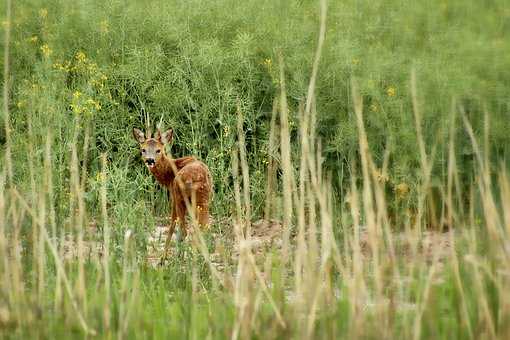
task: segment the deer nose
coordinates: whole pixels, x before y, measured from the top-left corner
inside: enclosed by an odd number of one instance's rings
[[[152,158],[148,158],[146,161],[147,164],[149,165],[153,165],[155,164],[155,160]]]

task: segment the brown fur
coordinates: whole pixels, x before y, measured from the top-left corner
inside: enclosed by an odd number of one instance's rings
[[[174,231],[176,224],[179,224],[184,237],[187,233],[186,221],[187,203],[193,210],[195,218],[201,226],[207,226],[209,222],[209,202],[212,190],[212,179],[208,167],[202,162],[191,156],[174,159],[166,155],[164,145],[171,142],[173,132],[169,130],[162,134],[159,129],[154,138],[150,138],[150,132],[146,140],[144,135],[139,129],[134,129],[133,132],[135,138],[139,143],[145,163],[149,165],[148,161],[154,164],[153,166],[147,165],[150,171],[161,185],[165,186],[169,191],[171,195],[171,223],[169,227],[165,252]]]

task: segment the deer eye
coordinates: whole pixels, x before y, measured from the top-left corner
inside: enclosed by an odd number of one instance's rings
[[[157,155],[158,154],[162,151],[158,149],[159,150],[156,150]]]
[[[142,153],[145,153],[146,151],[146,149],[142,149]]]

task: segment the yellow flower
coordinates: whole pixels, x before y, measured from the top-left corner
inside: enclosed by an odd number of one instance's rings
[[[272,64],[272,60],[270,58],[266,58],[265,60],[264,58],[263,64],[269,69],[271,68]]]
[[[373,103],[370,106],[371,111],[374,112],[378,112],[379,110],[379,108],[377,104]]]
[[[19,108],[23,108],[25,106],[26,102],[23,100],[19,101],[18,101],[16,105],[18,109]]]
[[[406,197],[409,192],[409,186],[405,183],[403,182],[395,186],[395,191],[397,195],[397,198],[403,199],[402,198]]]
[[[385,174],[380,173],[378,170],[375,170],[375,174],[378,182],[383,183],[387,182],[389,179],[387,175]]]
[[[352,61],[353,65],[359,65],[360,64],[360,60],[358,58],[354,58]]]
[[[386,92],[389,97],[394,97],[396,94],[396,90],[393,86],[389,86],[391,87],[388,87]]]
[[[223,131],[224,136],[227,137],[229,134],[230,130],[229,126],[224,126]]]
[[[93,100],[93,99],[89,99],[85,102],[89,105],[95,108],[96,110],[100,110],[101,108],[101,107],[100,103]]]
[[[79,113],[83,112],[83,107],[82,109],[79,105],[71,104],[70,106],[73,112],[77,114],[81,114]]]
[[[50,56],[52,53],[52,51],[47,44],[45,44],[40,47],[40,48],[43,54],[46,58]]]
[[[48,14],[48,10],[45,8],[43,8],[39,10],[39,14],[40,18],[44,19],[46,18]]]
[[[86,59],[86,55],[81,51],[80,51],[76,54],[75,58],[79,61],[77,62],[84,62]]]
[[[73,94],[73,98],[77,99],[81,97],[80,96],[83,94],[79,91],[75,91]]]
[[[33,37],[29,38],[29,41],[33,43],[36,43],[38,41],[38,37],[36,36],[31,36]]]
[[[106,178],[106,175],[104,173],[100,172],[99,171],[96,175],[96,181],[99,182],[104,182]]]

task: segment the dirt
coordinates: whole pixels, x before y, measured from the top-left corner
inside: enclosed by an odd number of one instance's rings
[[[210,232],[215,245],[214,251],[210,253],[211,263],[220,270],[224,269],[225,265],[235,263],[239,254],[239,251],[234,233],[231,219],[223,219],[221,220],[216,220],[208,232]],[[261,220],[252,223],[249,244],[256,258],[263,254],[270,249],[277,249],[281,247],[282,242],[281,235],[282,227],[280,222],[276,220]],[[163,219],[156,226],[148,238],[147,252],[148,252],[147,260],[151,266],[155,266],[159,265],[166,240],[167,227]],[[175,252],[178,236],[177,230],[172,237],[169,257]],[[184,242],[190,242],[189,235]]]
[[[410,261],[414,260],[418,255],[430,263],[435,260],[442,262],[451,255],[451,237],[456,237],[455,230],[451,229],[444,232],[429,230],[425,230],[420,234],[413,232],[396,232],[392,234],[393,248],[396,257]],[[365,258],[371,258],[371,250],[368,233],[366,229],[360,230],[360,248]]]
[[[417,233],[396,232],[392,234],[395,256],[406,261],[413,261],[418,256],[430,263],[437,257],[438,262],[442,262],[451,255],[451,236],[457,237],[454,230],[443,232],[428,230],[422,232],[420,237]],[[219,220],[215,220],[210,230],[206,231],[214,241],[214,249],[210,254],[211,261],[218,270],[224,270],[225,266],[233,266],[237,261],[239,250],[234,233],[232,219],[226,218]],[[281,249],[282,245],[282,225],[280,221],[272,219],[268,220],[260,219],[252,223],[250,237],[248,243],[258,264],[263,265],[267,253],[273,251]],[[164,217],[156,221],[156,225],[150,233],[147,240],[147,261],[150,265],[155,267],[159,265],[166,241],[167,224],[168,220]],[[100,241],[90,240],[98,237],[98,231],[94,223],[91,223],[85,235],[81,250],[84,257],[91,260],[98,260],[102,257],[104,250]],[[76,236],[67,235],[64,240],[60,252],[66,262],[78,257],[79,248]],[[364,259],[368,260],[372,257],[367,229],[361,228],[360,233],[360,247]],[[169,257],[173,256],[177,248],[178,230],[173,235],[170,248]],[[190,242],[189,235],[183,242]]]

